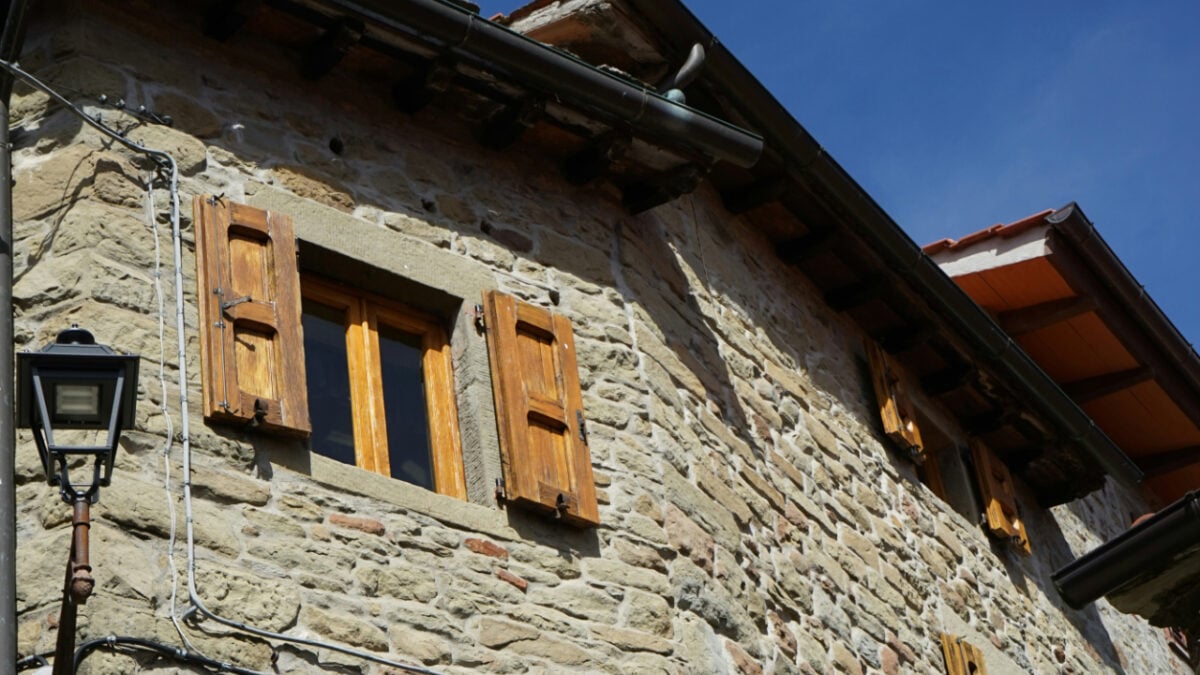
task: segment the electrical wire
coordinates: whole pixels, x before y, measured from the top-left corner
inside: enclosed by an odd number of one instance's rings
[[[232,673],[236,675],[262,675],[257,672],[219,661],[191,651],[177,648],[147,639],[124,636],[108,636],[85,642],[76,649],[73,659],[73,672],[77,671],[86,657],[95,649],[106,648],[114,652],[139,650],[152,652],[178,661],[211,669],[219,673]]]
[[[161,410],[166,426],[166,437],[162,452],[164,468],[164,492],[170,525],[169,530],[167,562],[171,578],[171,588],[169,610],[172,623],[185,647],[192,652],[197,651],[183,629],[177,611],[177,603],[179,572],[175,560],[177,534],[175,505],[171,487],[171,453],[174,435],[174,427],[168,403],[167,382],[165,372],[165,312],[162,288],[160,235],[155,212],[154,175],[147,182],[146,216],[154,236],[154,286],[158,315],[159,360],[158,365],[161,390]]]
[[[329,650],[421,675],[441,675],[436,671],[397,661],[364,651],[332,643],[288,635],[255,627],[218,615],[207,608],[200,597],[196,584],[196,565],[193,510],[191,497],[190,436],[187,394],[186,346],[184,313],[185,303],[183,288],[182,242],[179,213],[179,176],[177,163],[169,153],[139,145],[90,116],[52,88],[14,63],[0,60],[0,67],[34,87],[41,90],[89,125],[131,150],[150,157],[166,172],[170,198],[170,218],[173,242],[177,340],[178,382],[180,401],[180,443],[182,458],[182,479],[187,549],[188,594],[194,610],[205,618],[247,634],[263,638]]]

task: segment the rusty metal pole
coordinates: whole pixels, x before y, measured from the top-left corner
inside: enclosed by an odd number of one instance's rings
[[[73,675],[74,669],[75,633],[78,606],[86,603],[93,590],[94,585],[89,558],[90,504],[86,496],[80,495],[74,501],[73,529],[71,551],[65,574],[63,598],[58,627],[53,675]]]

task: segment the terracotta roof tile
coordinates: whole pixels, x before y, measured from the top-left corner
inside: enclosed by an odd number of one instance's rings
[[[1047,217],[1054,213],[1054,209],[1048,209],[1008,224],[997,224],[967,235],[957,240],[948,238],[942,239],[926,245],[922,249],[926,254],[931,256],[946,250],[957,250],[964,249],[994,237],[1007,238],[1017,235],[1032,227],[1042,224]]]

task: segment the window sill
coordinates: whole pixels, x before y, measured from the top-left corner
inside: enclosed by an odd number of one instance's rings
[[[307,476],[302,471],[294,473],[296,480],[311,479],[327,487],[365,497],[402,508],[414,514],[424,515],[456,528],[488,535],[493,538],[518,541],[522,536],[509,525],[507,514],[501,509],[482,505],[439,494],[405,482],[357,468],[311,452]],[[293,469],[276,466],[282,470],[274,477],[285,482],[288,478],[283,472],[293,473]]]

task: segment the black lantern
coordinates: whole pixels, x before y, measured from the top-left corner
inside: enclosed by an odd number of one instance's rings
[[[139,356],[117,354],[107,346],[97,344],[89,331],[73,326],[58,335],[56,341],[39,351],[18,353],[18,425],[32,429],[49,485],[58,485],[64,501],[71,503],[84,499],[91,503],[98,501],[99,487],[109,485],[117,446],[121,430],[132,426],[134,418]],[[68,475],[69,462],[73,455],[94,456],[93,474],[90,486],[81,493],[71,482]],[[56,443],[54,433],[64,430],[107,430],[107,441],[102,445],[73,445]]]

